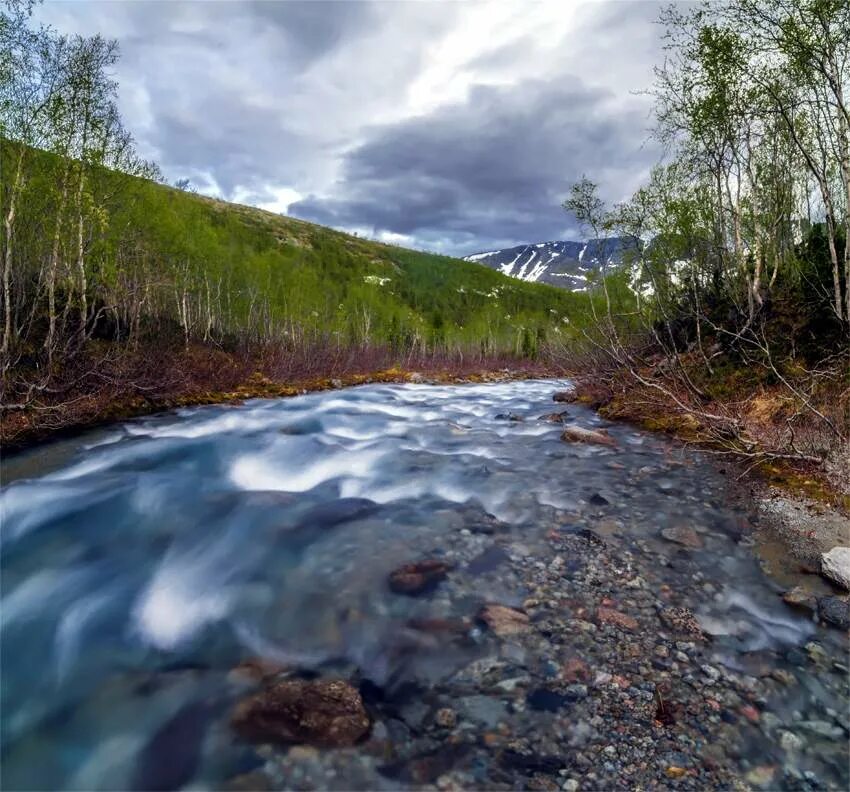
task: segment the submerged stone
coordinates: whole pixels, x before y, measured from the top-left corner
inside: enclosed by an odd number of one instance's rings
[[[818,614],[821,620],[838,628],[844,630],[850,629],[850,603],[840,597],[832,596],[818,598],[817,602]]]
[[[693,549],[699,549],[703,547],[703,542],[700,536],[691,528],[684,526],[671,526],[664,528],[661,532],[661,536],[668,541]]]
[[[447,576],[449,565],[445,562],[438,559],[425,559],[425,560],[408,564],[396,569],[389,575],[388,582],[390,590],[395,593],[410,596],[416,596],[433,591]]]
[[[238,704],[232,718],[232,726],[242,736],[253,741],[311,745],[321,747],[339,747],[353,745],[366,735],[370,726],[370,720],[358,691],[344,680],[324,679],[313,680],[289,679],[272,685]]]
[[[529,617],[520,611],[499,604],[490,604],[485,606],[479,611],[478,618],[493,632],[500,637],[525,632],[529,629]]]

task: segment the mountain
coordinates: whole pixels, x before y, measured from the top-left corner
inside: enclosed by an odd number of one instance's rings
[[[629,251],[638,251],[639,241],[634,237],[613,237],[605,239],[593,239],[586,242],[566,241],[551,241],[468,255],[464,260],[478,263],[520,280],[554,285],[576,292],[585,291],[588,284],[587,279],[590,274],[598,271],[601,264],[614,267],[622,264]]]

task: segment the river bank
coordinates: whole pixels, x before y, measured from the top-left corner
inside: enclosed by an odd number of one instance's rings
[[[163,351],[153,361],[148,354],[130,354],[110,363],[108,356],[79,361],[74,371],[68,371],[46,391],[27,385],[18,396],[4,395],[0,420],[0,434],[4,453],[13,453],[43,443],[134,418],[192,406],[241,403],[252,398],[285,398],[308,393],[373,383],[429,382],[433,383],[494,382],[556,375],[551,366],[522,358],[498,357],[482,360],[438,354],[397,356],[385,349],[300,351],[289,358],[276,349],[265,355],[246,355],[225,352],[201,344]]]
[[[465,386],[381,385],[224,407],[189,408],[96,431],[46,460],[47,447],[10,461],[13,483],[4,489],[3,644],[17,649],[4,663],[4,781],[15,788],[176,788],[193,784],[234,789],[530,788],[535,789],[681,788],[842,789],[847,786],[847,635],[782,602],[785,586],[766,574],[756,558],[752,514],[710,456],[674,440],[606,420],[582,405],[552,402],[556,382],[525,382]],[[562,441],[565,426],[607,438],[603,445]]]

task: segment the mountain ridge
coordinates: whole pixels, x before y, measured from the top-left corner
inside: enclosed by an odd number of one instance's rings
[[[588,287],[588,276],[597,273],[601,267],[617,267],[623,263],[629,252],[640,250],[640,241],[636,237],[621,236],[606,238],[595,238],[582,242],[570,240],[557,240],[527,244],[464,256],[463,260],[477,263],[519,280],[557,286],[575,292],[585,291]]]

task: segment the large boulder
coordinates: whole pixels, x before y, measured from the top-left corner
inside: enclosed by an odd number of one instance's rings
[[[592,444],[611,446],[615,446],[616,442],[608,433],[605,429],[594,430],[588,429],[575,425],[569,425],[564,428],[561,439],[566,442]]]
[[[245,738],[253,741],[311,745],[319,747],[340,747],[353,745],[366,735],[370,727],[370,720],[358,691],[345,681],[336,679],[305,680],[301,679],[289,679],[271,685],[237,705],[231,720],[234,729]]]
[[[838,546],[833,548],[828,552],[821,555],[821,571],[822,575],[846,590],[850,590],[850,547],[842,546]]]

